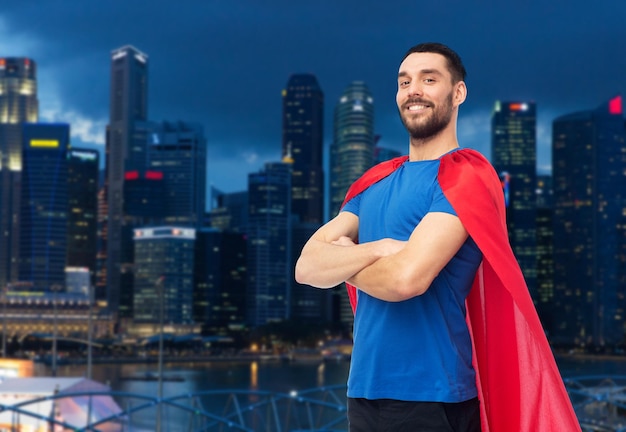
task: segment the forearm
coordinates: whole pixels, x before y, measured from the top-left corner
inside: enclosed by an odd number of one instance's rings
[[[338,285],[377,260],[385,254],[383,242],[374,242],[345,246],[328,243],[320,240],[311,239],[304,248],[295,268],[296,280],[300,283],[320,288],[330,288]]]
[[[394,255],[384,257],[376,261],[365,267],[349,278],[347,282],[357,287],[362,291],[378,299],[391,302],[396,302],[403,301],[424,293],[432,280],[432,277],[425,272],[422,277],[417,276],[408,277],[404,269],[411,263],[404,263],[401,255]]]

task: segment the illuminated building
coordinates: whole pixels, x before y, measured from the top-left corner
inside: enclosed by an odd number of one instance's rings
[[[247,281],[246,260],[246,239],[243,234],[230,231],[220,231],[208,228],[197,232],[196,243],[195,273],[196,277],[194,292],[194,322],[202,324],[203,334],[216,335],[227,335],[234,331],[239,331],[245,328],[246,316],[246,285]]]
[[[283,162],[266,163],[263,170],[248,175],[249,210],[248,238],[247,249],[248,255],[247,314],[248,322],[254,327],[289,319],[290,289],[293,278],[291,248],[291,164]]]
[[[32,283],[35,290],[47,291],[55,284],[65,287],[65,272],[67,252],[68,172],[69,124],[46,124],[23,124],[23,160],[20,217],[21,226],[20,235],[19,273],[18,280]]]
[[[68,200],[69,204],[68,215],[67,266],[88,268],[91,275],[92,285],[95,281],[97,246],[97,240],[99,172],[99,152],[95,150],[72,148],[68,153]]]
[[[38,119],[38,108],[36,70],[36,65],[33,60],[26,58],[0,58],[0,286],[5,286],[7,282],[16,281],[18,274],[19,257],[20,207],[20,193],[22,162],[22,123],[28,122],[35,123]]]
[[[164,204],[164,223],[171,225],[197,227],[201,226],[206,210],[206,188],[207,144],[202,126],[196,123],[179,122],[170,122],[150,123],[145,125],[140,132],[145,134],[148,165],[149,170],[162,173],[164,189],[160,198]]]
[[[159,226],[157,227],[142,227],[134,230],[135,268],[133,299],[133,321],[136,326],[136,332],[159,333],[160,331],[155,325],[159,323],[161,315],[161,308],[163,308],[163,322],[171,328],[177,328],[179,332],[186,333],[193,323],[194,252],[196,237],[196,230],[192,228],[171,226]]]
[[[207,217],[209,226],[222,231],[228,231],[245,234],[247,232],[248,220],[248,191],[228,193],[218,193],[216,200],[216,207],[211,209]]]
[[[311,74],[295,74],[290,77],[286,87],[282,92],[283,110],[282,133],[283,137],[282,148],[283,157],[288,157],[293,161],[292,170],[292,213],[298,216],[301,222],[322,224],[324,217],[324,206],[323,197],[324,193],[323,162],[323,114],[324,96],[315,76]]]
[[[554,330],[551,336],[552,343],[581,346],[597,349],[611,348],[624,342],[624,321],[626,317],[626,151],[626,135],[621,97],[618,96],[592,110],[561,116],[553,121],[553,141],[552,156],[554,195]]]
[[[145,165],[145,146],[135,140],[136,124],[147,120],[148,56],[132,46],[125,46],[111,52],[110,118],[107,129],[105,190],[108,210],[106,225],[106,250],[107,304],[113,314],[119,313],[121,292],[132,289],[132,279],[129,275],[132,270],[132,227],[131,222],[124,213],[124,198],[125,172],[135,170],[142,170]]]
[[[338,213],[349,186],[374,164],[374,150],[376,142],[374,131],[374,101],[368,88],[364,82],[356,81],[349,84],[340,97],[334,109],[333,138],[330,157],[329,218],[335,217]],[[346,324],[352,324],[353,314],[342,283],[341,289],[334,290],[337,295],[336,302],[340,303],[337,309],[340,316],[335,318]]]
[[[19,124],[24,122],[33,123],[38,121],[38,108],[37,91],[36,66],[35,62],[28,58],[0,58],[0,124]]]
[[[335,107],[334,114],[334,129],[330,160],[330,189],[329,218],[333,218],[338,212],[349,186],[373,165],[375,141],[374,130],[374,103],[370,92],[365,83],[356,80],[345,89]]]
[[[534,102],[506,102],[496,101],[492,117],[492,134],[491,153],[493,166],[503,181],[504,190],[507,200],[507,222],[510,243],[522,270],[533,299],[537,299],[536,211],[536,107]]]
[[[553,232],[553,220],[554,210],[552,177],[547,175],[538,175],[536,192],[537,196],[537,215],[536,219],[537,245],[537,295],[536,304],[538,313],[544,328],[550,337],[553,325],[553,314],[552,309],[554,298],[554,274],[553,243],[554,239]]]
[[[56,320],[59,339],[69,338],[88,340],[90,303],[87,296],[82,292],[63,293],[22,291],[19,286],[12,286],[7,294],[6,315],[7,335],[11,338],[23,339],[23,345],[31,350],[29,341],[34,341],[40,339],[37,335],[47,335],[49,340],[55,319],[54,309],[56,304],[57,313]],[[110,337],[114,334],[113,329],[113,322],[110,316],[96,306],[92,308],[92,337],[97,338]]]

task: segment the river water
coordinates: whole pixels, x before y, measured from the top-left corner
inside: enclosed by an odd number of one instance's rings
[[[293,390],[300,390],[325,386],[342,385],[346,383],[350,361],[310,362],[246,361],[213,361],[189,363],[164,363],[164,377],[179,379],[164,382],[164,394],[233,389],[242,390],[257,390],[288,393]],[[156,363],[140,363],[138,364],[93,364],[92,369],[92,378],[96,381],[109,385],[113,391],[140,393],[155,395],[158,383],[154,381],[128,379],[157,373],[158,367]],[[626,376],[626,357],[592,356],[558,356],[557,360],[562,376],[568,378],[589,375],[611,375]],[[86,365],[60,365],[57,371],[57,376],[86,376]],[[38,363],[35,369],[36,376],[51,376],[50,368]]]
[[[212,361],[192,363],[165,363],[164,368],[163,396],[166,398],[178,395],[212,391],[257,391],[283,393],[297,392],[318,387],[345,385],[349,369],[349,361],[311,362],[251,361]],[[147,373],[157,375],[158,367],[154,362],[145,364],[93,364],[92,377],[95,381],[107,384],[116,392],[139,394],[154,397],[158,395],[158,381],[153,380],[131,379],[145,377]],[[601,375],[626,376],[626,357],[561,356],[556,358],[563,378]],[[154,430],[155,410],[145,410],[134,415],[133,422],[138,425],[137,431]],[[166,431],[193,430],[187,426],[176,429],[189,418],[189,413],[175,413],[170,412],[163,421],[166,426]],[[57,376],[86,376],[86,365],[58,366]],[[224,412],[224,407],[203,402],[203,408],[210,412],[217,413]],[[48,367],[38,364],[34,373],[39,376],[50,376],[50,371]],[[346,393],[343,387],[340,391],[340,398]],[[247,401],[255,401],[254,396],[250,396]],[[271,430],[258,428],[252,430]]]

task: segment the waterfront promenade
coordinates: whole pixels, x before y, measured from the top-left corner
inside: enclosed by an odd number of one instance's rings
[[[109,386],[113,397],[125,413],[122,420],[133,426],[124,430],[140,431],[155,430],[157,415],[160,411],[161,431],[230,430],[263,431],[345,431],[345,383],[349,368],[349,361],[289,360],[264,356],[248,356],[200,356],[192,358],[169,358],[164,362],[163,398],[158,398],[159,381],[155,379],[159,364],[152,358],[123,361],[121,357],[110,363],[98,358],[92,369],[93,379]],[[556,357],[579,415],[584,414],[585,431],[613,431],[626,430],[619,405],[626,386],[626,357],[616,356],[565,355]],[[86,376],[87,364],[59,364],[57,372],[58,377]],[[35,376],[48,376],[52,370],[44,363],[35,363]]]

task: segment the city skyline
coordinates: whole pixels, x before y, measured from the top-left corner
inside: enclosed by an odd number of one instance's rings
[[[626,94],[626,57],[621,46],[626,37],[622,20],[626,13],[626,5],[608,1],[595,2],[593,9],[581,1],[548,5],[534,1],[520,5],[493,5],[475,6],[449,0],[426,12],[418,3],[403,1],[367,8],[351,0],[337,4],[294,5],[280,0],[263,6],[247,0],[235,4],[194,2],[182,6],[156,2],[148,9],[139,2],[85,5],[69,8],[66,2],[59,0],[42,3],[28,2],[6,5],[0,13],[0,56],[31,57],[38,65],[41,121],[65,122],[71,124],[73,146],[103,149],[108,116],[109,62],[110,52],[129,43],[149,55],[151,66],[148,103],[151,118],[189,121],[203,123],[208,143],[208,184],[227,192],[245,190],[247,174],[281,158],[281,93],[289,76],[295,73],[313,73],[325,95],[324,150],[327,159],[332,138],[332,109],[344,87],[354,80],[362,80],[371,88],[375,103],[376,133],[381,136],[380,145],[405,152],[408,141],[395,107],[395,75],[401,57],[409,46],[422,41],[440,40],[458,51],[467,65],[469,95],[459,114],[459,140],[461,145],[478,149],[489,157],[490,117],[495,100],[529,100],[537,103],[539,172],[549,171],[552,120],[561,115],[586,110],[618,94]]]

